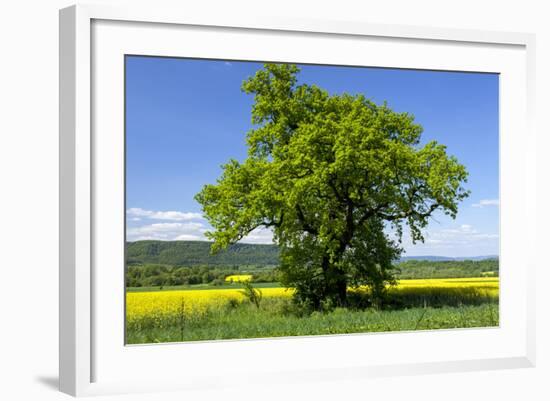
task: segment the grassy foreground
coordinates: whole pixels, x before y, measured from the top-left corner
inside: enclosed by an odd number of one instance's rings
[[[498,326],[498,305],[493,303],[479,306],[445,307],[441,308],[414,308],[402,310],[377,311],[373,309],[359,311],[337,308],[328,313],[314,312],[308,316],[286,315],[266,312],[258,313],[254,306],[248,305],[229,311],[215,310],[203,318],[172,322],[168,321],[150,327],[133,324],[129,325],[127,335],[127,344],[134,344],[204,340],[214,340],[242,338],[255,338],[373,332],[480,327]]]
[[[291,300],[292,290],[283,288],[261,288],[262,300],[259,308],[249,302],[239,289],[212,289],[146,292],[127,292],[127,344],[205,340],[334,334],[369,332],[498,326],[498,278],[402,280],[397,287],[390,289],[390,301],[382,311],[368,306],[368,290],[349,292],[356,308],[337,308],[324,312],[308,312],[296,307]]]

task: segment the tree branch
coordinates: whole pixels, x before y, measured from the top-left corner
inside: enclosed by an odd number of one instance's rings
[[[296,207],[297,216],[304,230],[305,231],[313,235],[318,235],[318,230],[316,229],[307,222],[304,214],[302,209],[298,203]]]
[[[382,213],[378,213],[380,217],[388,221],[393,221],[405,218],[413,217],[418,218],[425,218],[430,216],[437,208],[441,206],[439,203],[433,203],[429,208],[427,212],[421,213],[415,210],[410,210],[406,212],[402,212],[397,214],[391,215],[386,214]]]

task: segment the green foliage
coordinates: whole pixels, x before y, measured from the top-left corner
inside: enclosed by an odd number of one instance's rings
[[[476,277],[499,277],[499,263],[498,259],[487,259],[476,261],[469,260],[459,261],[437,261],[415,260],[410,260],[402,262],[397,265],[398,273],[398,278],[403,279],[443,278]]]
[[[241,284],[243,285],[243,289],[241,292],[248,300],[258,308],[260,308],[260,304],[262,299],[262,294],[261,290],[256,289],[250,282],[251,281],[243,281]]]
[[[142,265],[129,265],[126,274],[127,287],[135,288],[166,287],[201,285],[223,286],[227,284],[224,277],[245,272],[252,274],[252,282],[256,284],[276,283],[281,281],[281,275],[278,269],[265,267],[242,269],[238,266],[178,266],[150,264]],[[399,279],[455,278],[464,277],[499,277],[499,262],[496,258],[476,261],[471,260],[457,261],[444,261],[410,260],[404,261],[395,265],[395,277]],[[385,290],[380,291],[380,297],[384,298]],[[377,289],[373,284],[372,288]]]
[[[207,266],[194,266],[192,267],[148,264],[146,265],[131,265],[127,267],[126,276],[126,287],[143,287],[174,286],[189,285],[206,284],[219,285],[223,284],[226,276],[237,273],[231,268],[211,268]]]
[[[238,269],[231,266],[227,267],[191,266],[178,266],[146,264],[144,265],[131,265],[127,267],[126,274],[126,286],[132,288],[168,287],[167,289],[179,286],[207,285],[216,286],[228,286],[224,279],[228,276],[240,273]],[[260,270],[252,272],[252,282],[257,283],[271,283],[271,286],[279,281],[279,273],[274,269],[268,269],[264,271]],[[237,285],[242,287],[242,282]]]
[[[225,249],[259,227],[271,227],[281,253],[280,271],[283,284],[296,288],[296,297],[317,309],[328,300],[337,305],[346,305],[348,286],[370,285],[376,297],[383,298],[386,284],[394,281],[393,264],[401,254],[400,242],[403,225],[408,225],[413,241],[423,241],[422,231],[435,210],[455,218],[459,202],[469,194],[462,186],[467,178],[466,168],[452,156],[447,155],[445,146],[432,141],[420,146],[421,126],[415,123],[412,114],[395,112],[385,105],[377,105],[362,95],[332,95],[317,86],[297,83],[298,68],[293,65],[267,64],[243,83],[242,89],[253,96],[252,121],[255,126],[247,135],[248,158],[242,163],[232,159],[223,166],[223,172],[216,184],[206,185],[196,197],[214,230],[206,234],[214,241],[212,248],[214,252]],[[396,241],[390,239],[384,230],[390,224],[399,235]]]
[[[280,281],[280,274],[278,270],[279,269],[266,269],[268,270],[258,271],[254,271],[252,275],[252,280],[250,280],[254,283],[276,283]]]

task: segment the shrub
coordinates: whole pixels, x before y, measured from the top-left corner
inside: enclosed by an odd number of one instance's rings
[[[258,308],[260,307],[260,305],[262,298],[262,293],[259,289],[254,288],[250,281],[244,280],[246,281],[241,281],[242,286],[243,284],[243,289],[241,292],[246,298]]]

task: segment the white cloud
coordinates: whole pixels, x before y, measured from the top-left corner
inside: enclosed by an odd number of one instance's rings
[[[182,235],[178,235],[174,240],[179,241],[203,241],[207,239],[204,236],[191,234],[180,234]]]
[[[483,199],[478,202],[479,203],[472,204],[472,207],[481,208],[493,206],[499,206],[499,199]]]
[[[129,223],[127,230],[127,237],[128,241],[149,240],[163,240],[168,241],[181,240],[185,241],[196,240],[206,241],[205,233],[212,228],[200,213],[173,211],[152,211],[139,208],[129,208],[127,212]],[[425,242],[413,244],[408,230],[404,229],[403,244],[407,255],[439,255],[456,256],[494,254],[498,254],[498,244],[499,234],[482,232],[470,224],[462,224],[445,228],[437,229],[429,228],[425,232]],[[239,242],[258,244],[273,244],[273,233],[271,229],[265,228],[257,228]],[[493,204],[481,201],[486,205]],[[153,220],[162,220],[157,223]]]
[[[136,218],[146,218],[158,220],[181,221],[191,220],[202,219],[202,214],[198,213],[191,212],[169,211],[155,211],[147,210],[140,208],[128,208],[127,211],[127,215]]]
[[[427,232],[426,237],[428,239],[439,241],[439,243],[447,245],[460,244],[465,245],[470,244],[474,244],[480,240],[496,239],[499,238],[499,234],[489,234],[480,232],[471,225],[467,224],[463,224],[455,228],[450,228]]]
[[[499,234],[482,232],[470,224],[463,224],[452,227],[437,229],[430,227],[424,233],[424,243],[418,242],[413,245],[409,230],[405,229],[403,235],[403,246],[405,249],[405,254],[410,256],[415,255],[431,255],[454,256],[477,256],[493,254],[498,254],[498,244]]]
[[[261,227],[254,230],[247,236],[239,242],[245,243],[258,244],[273,244],[273,233],[271,229]]]
[[[450,238],[458,236],[466,236],[476,234],[479,232],[468,224],[463,224],[455,228],[442,229],[438,231],[433,232],[433,234],[437,235],[443,238]]]
[[[435,239],[429,238],[425,240],[425,243],[430,244],[440,244],[444,243],[444,240],[439,239]]]
[[[208,229],[206,225],[200,222],[187,222],[183,223],[154,223],[136,227],[127,228],[127,237],[129,241],[146,240],[146,239],[153,240],[206,240],[204,234]]]
[[[145,209],[139,208],[130,208],[128,209],[127,210],[127,215],[130,216],[136,216],[147,217],[154,213],[153,211],[143,210]]]
[[[128,208],[127,213],[129,224],[127,231],[127,238],[129,241],[148,240],[162,240],[169,241],[180,240],[184,241],[197,240],[206,241],[205,231],[211,230],[210,226],[200,213],[185,212],[177,211],[152,211],[139,208]],[[257,228],[239,242],[245,243],[264,244],[273,244],[273,233],[271,229],[263,228]],[[163,220],[163,222],[153,222],[150,220]]]
[[[200,213],[186,212],[188,213],[183,212],[173,211],[158,211],[153,214],[150,218],[154,219],[165,220],[172,220],[177,221],[186,220],[201,219],[202,215]]]

